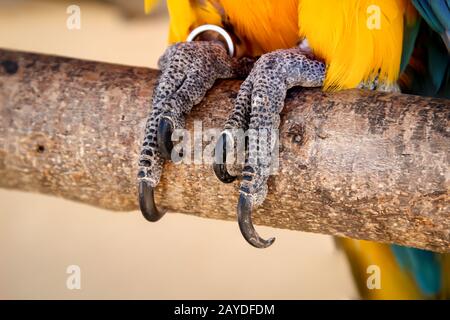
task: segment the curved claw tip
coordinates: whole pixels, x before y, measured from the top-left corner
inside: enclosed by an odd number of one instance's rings
[[[261,238],[256,231],[253,226],[251,217],[252,209],[251,203],[248,197],[242,194],[240,194],[237,211],[238,217],[238,221],[241,232],[244,237],[248,243],[257,248],[266,248],[270,246],[275,242],[275,238],[270,238],[267,240]]]
[[[226,183],[230,183],[234,181],[236,177],[229,174],[226,168],[226,153],[227,155],[226,146],[226,138],[227,134],[223,133],[218,140],[216,145],[214,158],[213,169],[216,176],[221,182]]]
[[[168,118],[162,117],[159,122],[157,133],[157,142],[159,151],[162,157],[170,161],[173,147],[172,136],[173,130],[174,132],[174,127],[172,121]]]
[[[154,188],[149,185],[146,181],[139,181],[139,201],[140,209],[143,215],[147,220],[151,222],[155,222],[162,218],[166,212],[165,210],[158,210],[155,203],[154,198]]]

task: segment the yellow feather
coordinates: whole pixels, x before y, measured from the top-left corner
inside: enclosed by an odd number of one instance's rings
[[[387,244],[344,238],[338,238],[337,241],[343,247],[350,263],[350,266],[360,293],[363,299],[421,299],[422,297],[419,290],[411,277],[400,268],[392,252]],[[373,270],[367,268],[370,266],[375,266],[379,267],[380,275],[380,288],[369,289],[367,283],[370,276],[373,275]]]
[[[248,0],[244,1],[240,0],[219,0],[237,36],[247,42],[247,54],[253,56],[258,56],[277,49],[289,48],[295,46],[298,42],[298,16],[297,12],[298,4],[298,0]]]
[[[213,24],[221,26],[221,17],[217,9],[211,1],[193,0],[167,0],[167,4],[170,18],[169,43],[185,41],[190,32],[196,27],[205,24]]]
[[[170,27],[170,43],[184,41],[192,29],[202,24],[208,23],[226,27],[238,40],[238,55],[258,56],[271,51],[295,46],[302,38],[306,37],[316,56],[324,60],[327,65],[327,73],[324,88],[330,90],[353,88],[363,81],[368,81],[379,75],[379,82],[391,84],[397,80],[399,71],[402,47],[403,27],[404,16],[410,3],[406,0],[276,0],[167,0],[171,20]],[[375,5],[380,11],[380,29],[368,29],[367,22],[373,14],[367,9]]]
[[[146,14],[149,14],[154,8],[158,2],[158,0],[144,0],[144,9]]]
[[[300,0],[299,9],[299,28],[301,37],[306,37],[315,54],[323,59],[328,64],[326,80],[324,85],[325,89],[355,88],[360,82],[372,79],[380,72],[379,78],[381,82],[390,84],[396,81],[398,76],[402,49],[403,25],[403,18],[406,7],[406,0],[325,0],[321,1],[311,0]],[[367,24],[373,15],[373,11],[368,11],[369,7],[375,5],[380,11],[380,28],[369,28]]]

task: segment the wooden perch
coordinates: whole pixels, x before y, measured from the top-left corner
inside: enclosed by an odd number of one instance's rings
[[[269,179],[269,195],[263,206],[254,213],[255,224],[399,244],[443,252],[450,252],[449,164],[450,136],[449,131],[450,101],[406,95],[354,90],[331,93],[308,89],[294,89],[288,95],[280,129],[281,144],[279,174]],[[137,210],[136,176],[138,155],[145,121],[150,109],[150,97],[158,74],[155,70],[0,50],[0,187],[45,193],[115,210]],[[218,181],[209,165],[177,165],[166,163],[157,195],[157,203],[173,211],[213,218],[234,220],[238,194],[238,183],[224,185]],[[188,117],[187,126],[191,131],[195,119],[202,121],[203,128],[221,128],[232,107],[240,81],[221,81],[211,90],[206,98]]]

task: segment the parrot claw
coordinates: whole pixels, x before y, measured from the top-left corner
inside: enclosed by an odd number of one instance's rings
[[[145,219],[151,222],[155,222],[159,220],[163,217],[167,210],[159,210],[156,206],[154,199],[154,188],[147,182],[143,180],[139,182],[139,201],[140,209]]]
[[[243,236],[248,243],[253,246],[257,248],[266,248],[270,246],[275,242],[275,238],[270,238],[267,240],[261,238],[256,231],[253,225],[251,217],[252,209],[252,205],[249,197],[241,193],[239,199],[237,208],[238,222],[240,230]]]
[[[240,184],[240,195],[237,207],[238,222],[242,234],[248,243],[257,248],[266,248],[273,244],[276,238],[262,239],[254,229],[251,218],[252,210],[263,203],[268,193],[268,180],[270,175],[277,170],[276,163],[278,131],[280,120],[280,113],[283,108],[287,90],[295,86],[312,87],[320,87],[323,83],[326,68],[323,62],[313,59],[307,55],[299,48],[293,48],[270,52],[261,56],[244,82],[242,83],[235,102],[235,106],[224,127],[247,131],[245,145],[245,161],[241,169],[242,177]],[[226,174],[235,168],[229,165],[225,168],[216,164],[214,168],[216,173],[220,180],[227,180]],[[227,137],[222,136],[215,150],[225,151],[224,145]],[[223,160],[218,157],[217,153],[215,160]]]
[[[228,132],[223,132],[219,138],[216,145],[213,165],[213,169],[216,176],[221,182],[226,183],[232,183],[237,177],[232,175],[227,171],[226,164],[226,159],[227,151],[226,149]]]
[[[162,172],[164,161],[171,158],[174,147],[172,136],[176,129],[184,129],[184,116],[190,113],[193,106],[199,103],[217,79],[233,77],[236,73],[234,69],[236,64],[232,58],[228,56],[226,49],[220,43],[205,41],[195,41],[193,42],[182,42],[174,44],[167,49],[158,62],[162,72],[153,91],[151,103],[152,107],[147,119],[139,160],[138,182],[139,190],[139,203],[143,216],[148,220],[154,222],[159,220],[165,214],[165,210],[157,209],[154,198],[154,189],[159,182]],[[177,154],[182,158],[182,150]]]
[[[171,153],[173,148],[172,135],[174,128],[173,122],[170,118],[163,116],[159,122],[157,133],[157,143],[159,151],[162,157],[167,160],[171,160]]]

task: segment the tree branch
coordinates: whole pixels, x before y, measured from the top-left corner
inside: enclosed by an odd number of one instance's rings
[[[400,244],[442,252],[450,252],[449,167],[450,136],[449,131],[450,101],[406,95],[352,90],[326,94],[318,90],[294,89],[288,95],[280,129],[281,145],[279,174],[269,179],[269,195],[262,208],[254,212],[254,222],[263,225]],[[114,210],[137,210],[136,174],[138,154],[157,71],[140,68],[0,50],[0,187],[50,194]],[[209,165],[177,165],[166,163],[157,195],[159,203],[173,211],[220,219],[235,219],[238,183],[223,185],[216,179]],[[187,127],[192,131],[194,119],[200,119],[204,128],[221,128],[232,107],[240,81],[221,81],[209,93],[204,102],[197,106],[188,118]]]

